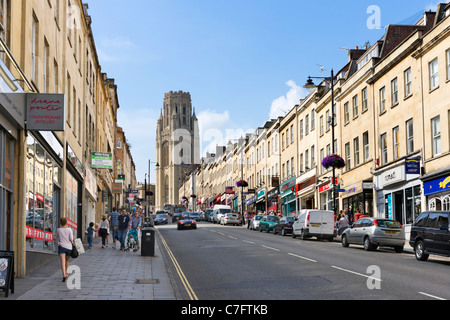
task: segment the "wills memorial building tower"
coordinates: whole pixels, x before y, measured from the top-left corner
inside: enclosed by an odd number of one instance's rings
[[[198,120],[192,105],[190,93],[180,91],[176,92],[170,91],[169,93],[165,93],[163,110],[161,108],[161,115],[157,123],[156,142],[156,149],[157,161],[160,166],[156,168],[156,206],[157,210],[163,209],[165,204],[169,204],[173,205],[181,203],[183,195],[179,195],[179,189],[187,173],[189,173],[194,169],[195,165],[200,163],[200,144]],[[189,193],[186,197],[190,197]]]

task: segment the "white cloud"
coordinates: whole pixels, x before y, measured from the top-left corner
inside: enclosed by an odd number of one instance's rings
[[[252,129],[247,129],[239,128],[237,123],[232,119],[230,117],[230,112],[228,111],[219,112],[208,109],[201,112],[197,115],[199,122],[199,129],[201,145],[201,156],[205,155],[207,151],[214,154],[216,150],[216,146],[225,146],[231,140],[242,138],[246,133],[255,131]]]
[[[295,105],[299,104],[301,98],[307,95],[306,90],[296,84],[293,80],[286,81],[286,85],[290,87],[290,89],[285,96],[282,96],[274,100],[272,103],[269,116],[270,119],[274,119],[280,116],[283,116],[291,110]]]

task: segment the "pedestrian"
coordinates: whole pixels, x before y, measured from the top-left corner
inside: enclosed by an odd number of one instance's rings
[[[106,239],[109,233],[109,222],[106,215],[105,214],[99,224],[99,233],[102,238],[102,248],[105,248],[106,244]]]
[[[343,213],[338,223],[339,225],[339,235],[343,235],[341,234],[349,227],[349,223],[344,213]]]
[[[120,215],[116,208],[114,207],[112,211],[109,216],[110,224],[110,232],[112,236],[114,243],[113,241],[114,244],[112,248],[115,249],[118,238],[118,218]]]
[[[95,231],[94,227],[94,223],[92,222],[91,222],[86,232],[87,232],[87,237],[88,241],[89,249],[92,249],[93,243],[94,231]]]
[[[134,215],[131,217],[130,222],[131,229],[136,230],[136,231],[138,235],[137,243],[137,248],[139,251],[140,247],[140,243],[139,238],[140,229],[142,224],[142,220],[138,211],[137,212],[135,207],[134,209]]]
[[[57,229],[55,237],[55,242],[58,246],[58,254],[60,258],[61,264],[61,269],[63,276],[62,282],[66,282],[68,276],[67,271],[69,266],[69,262],[72,252],[74,244],[74,240],[73,233],[72,229],[68,228],[67,222],[67,218],[61,218],[60,223],[61,227]]]
[[[130,222],[130,218],[126,213],[126,209],[122,209],[121,215],[118,218],[118,236],[120,244],[120,250],[124,250],[125,246],[126,236],[129,229]]]

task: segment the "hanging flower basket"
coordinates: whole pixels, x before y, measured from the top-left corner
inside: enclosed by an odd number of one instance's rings
[[[190,197],[192,198],[196,198],[197,196],[194,194],[193,193]]]
[[[336,154],[332,155],[331,155],[324,158],[322,162],[322,166],[327,169],[332,168],[341,169],[345,167],[347,165],[346,164],[343,158]]]
[[[248,187],[248,183],[244,180],[239,180],[238,182],[237,180],[236,186],[239,187]]]
[[[187,200],[187,198],[188,197],[184,196],[183,195],[182,200]]]

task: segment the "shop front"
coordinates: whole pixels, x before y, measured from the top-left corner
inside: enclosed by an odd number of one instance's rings
[[[74,230],[74,234],[78,239],[83,237],[82,202],[82,195],[84,176],[84,170],[81,162],[69,144],[67,142],[67,160],[65,180],[65,218],[67,218],[68,226]],[[105,197],[102,193],[102,201]],[[107,196],[105,202],[107,201]]]
[[[318,190],[320,202],[320,208],[324,210],[334,211],[333,202],[333,192],[332,185],[331,183],[332,179],[328,179],[325,183],[318,186]],[[335,201],[336,211],[334,212],[339,212],[339,194],[340,193],[336,192]],[[336,177],[335,184],[337,185],[338,180]]]
[[[57,253],[57,246],[54,241],[55,233],[59,226],[59,220],[62,215],[61,197],[62,195],[61,188],[62,184],[61,176],[63,164],[63,147],[59,140],[51,133],[29,133],[27,139],[27,159],[26,163],[27,179],[25,184],[26,196],[26,219],[25,223],[26,233],[25,232],[27,256],[37,257],[33,253]],[[31,266],[34,262],[32,257],[27,263]]]
[[[345,192],[341,193],[342,203],[342,209],[349,209],[349,214],[353,217],[359,211],[365,215],[373,217],[374,212],[373,207],[373,190],[374,186],[372,181],[366,181],[364,182],[360,182],[345,188]]]
[[[407,239],[408,241],[411,227],[421,213],[422,193],[422,184],[420,178],[420,174],[416,172],[412,174],[406,170],[405,161],[375,173],[375,185],[377,204],[377,217],[392,219],[399,221],[405,228]]]
[[[279,210],[279,188],[277,187],[269,191],[267,197],[267,210],[269,214],[272,213],[277,213]]]
[[[280,193],[282,208],[282,212],[283,216],[294,216],[296,213],[296,200],[295,187],[296,177],[293,177],[281,184],[280,189]]]
[[[12,251],[12,240],[14,197],[14,160],[15,140],[0,124],[0,250],[7,251]]]
[[[266,189],[264,188],[257,192],[256,206],[256,210],[259,212],[267,212],[266,203]]]
[[[431,211],[450,211],[450,167],[424,176],[422,179],[424,186],[424,196],[426,197],[427,209]]]
[[[313,176],[306,179],[304,178],[298,178],[296,182],[296,195],[298,203],[298,210],[307,209],[314,209],[316,204],[315,197],[316,175]]]
[[[256,201],[256,195],[255,197],[254,195],[247,199],[245,203],[247,208],[247,211],[252,213],[256,213],[256,209],[255,205]]]

